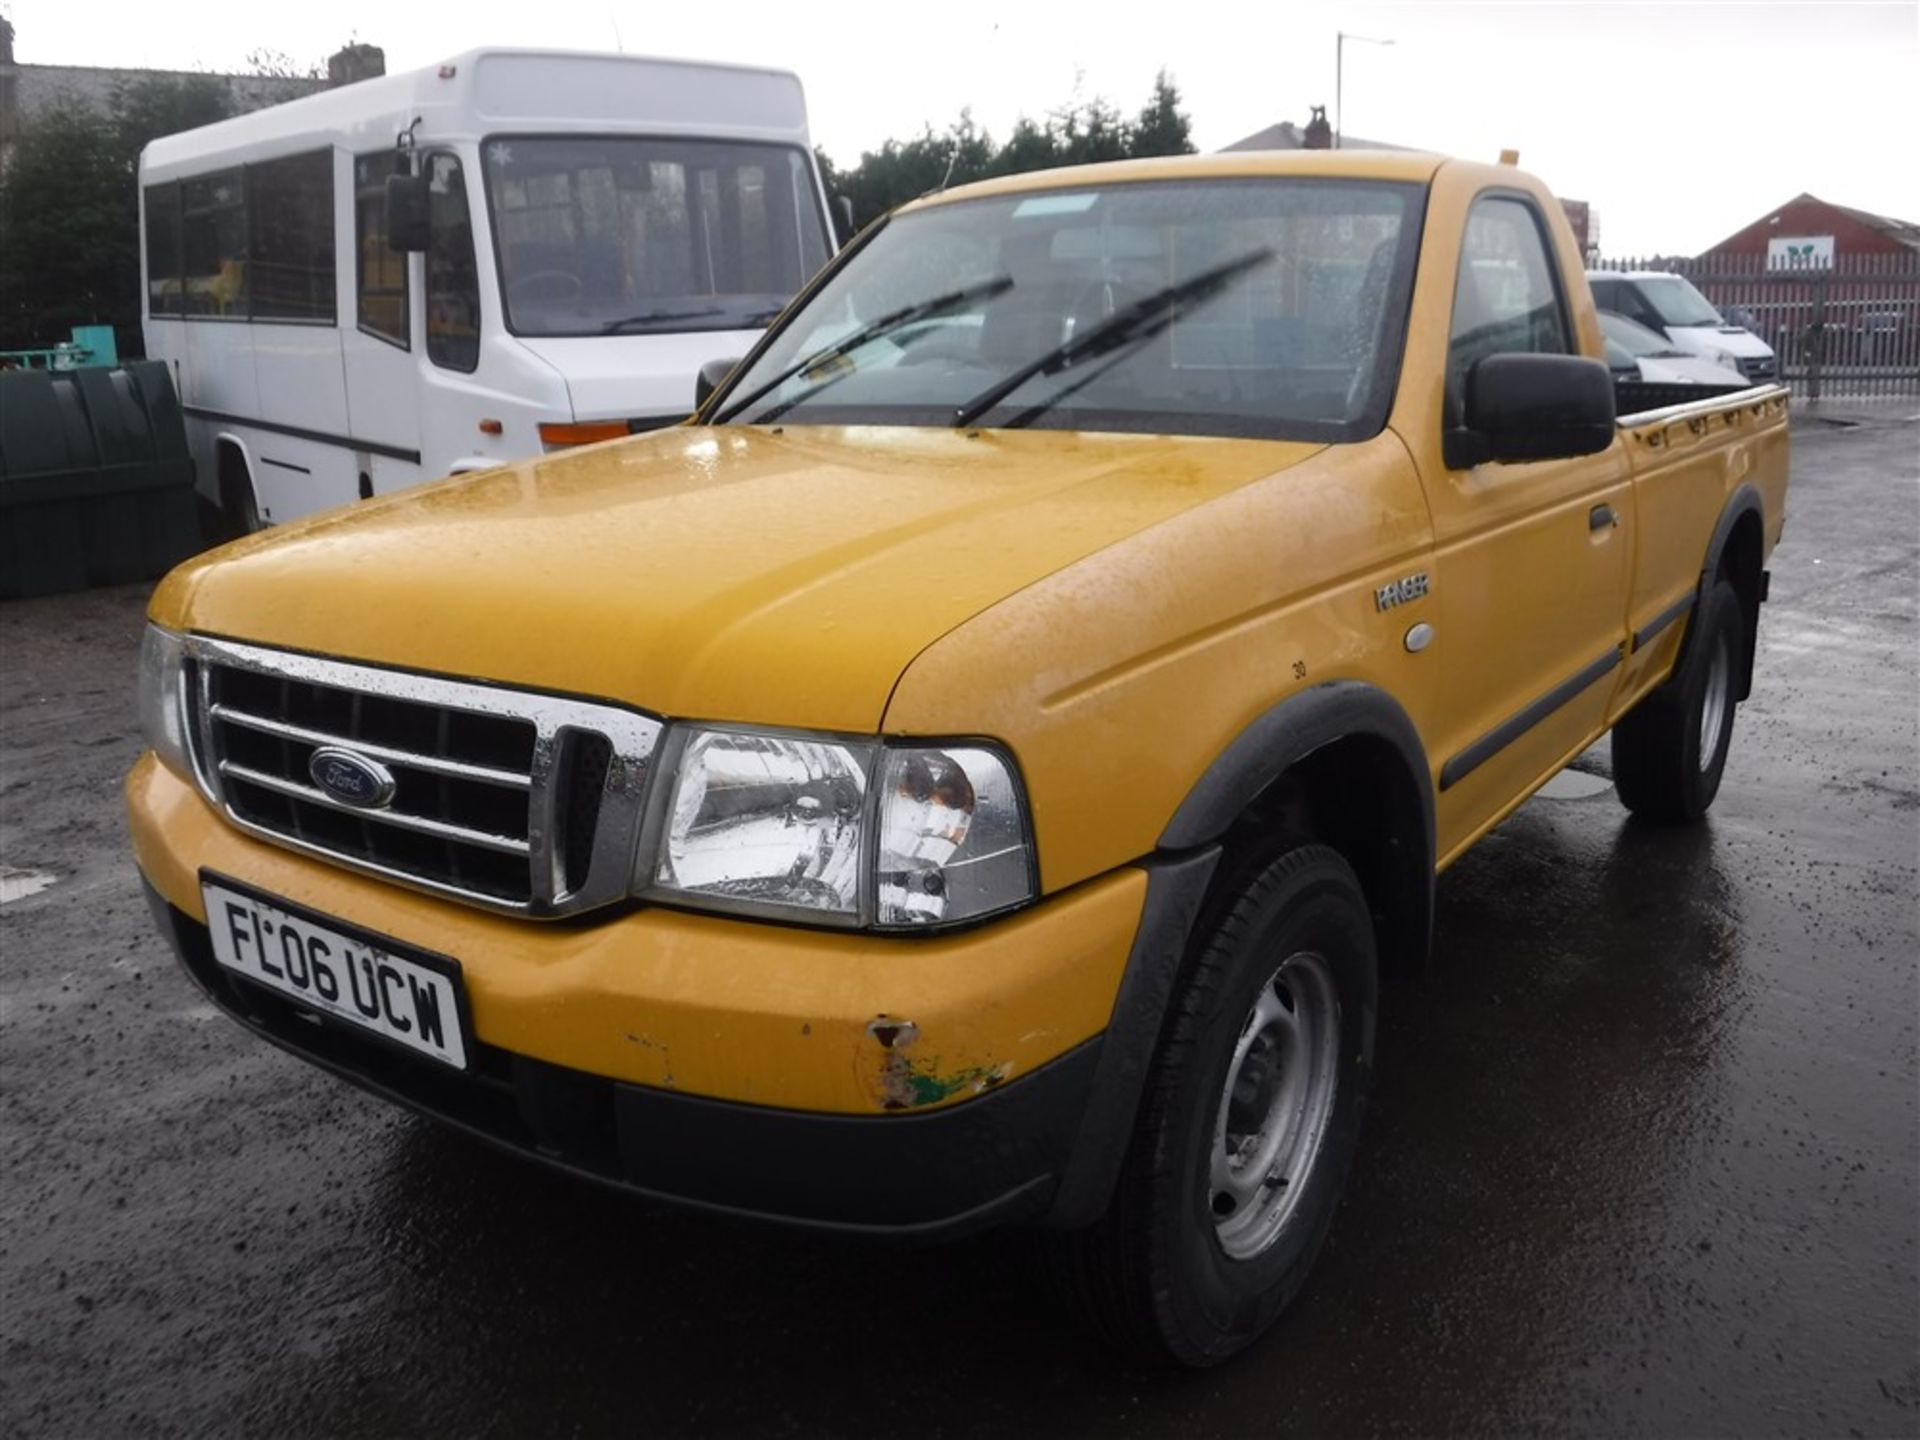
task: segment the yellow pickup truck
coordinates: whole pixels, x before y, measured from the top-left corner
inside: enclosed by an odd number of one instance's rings
[[[1575,243],[1550,192],[1520,170],[1405,153],[1230,154],[1026,175],[929,196],[874,226],[819,276],[747,357],[721,359],[689,424],[449,480],[249,537],[175,570],[153,596],[141,670],[148,752],[126,782],[134,846],[161,928],[213,1003],[269,1040],[365,1088],[578,1175],[711,1209],[851,1232],[934,1238],[1002,1222],[1043,1227],[1055,1275],[1109,1339],[1147,1354],[1203,1366],[1246,1346],[1299,1288],[1330,1225],[1362,1124],[1380,977],[1425,961],[1436,874],[1611,727],[1618,793],[1643,816],[1688,822],[1713,801],[1752,656],[1786,492],[1787,393],[1760,387],[1622,418]]]

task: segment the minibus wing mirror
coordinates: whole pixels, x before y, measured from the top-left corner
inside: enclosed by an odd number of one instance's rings
[[[429,227],[428,179],[426,175],[397,174],[387,177],[385,184],[388,242],[391,249],[401,252],[419,252],[428,249]]]
[[[709,360],[702,365],[696,375],[696,410],[705,405],[707,400],[727,379],[739,363],[740,356]]]

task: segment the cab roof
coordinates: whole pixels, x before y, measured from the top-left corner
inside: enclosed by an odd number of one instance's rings
[[[1233,152],[1138,159],[1056,168],[981,181],[922,197],[900,208],[902,212],[952,202],[1034,191],[1156,181],[1268,177],[1306,177],[1427,183],[1448,158],[1437,154],[1406,151],[1327,150],[1297,151],[1274,150]]]

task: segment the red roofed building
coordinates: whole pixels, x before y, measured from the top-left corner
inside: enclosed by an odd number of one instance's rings
[[[1899,255],[1920,257],[1920,225],[1824,201],[1804,192],[1702,253],[1701,259],[1767,254],[1769,241],[1780,237],[1832,236],[1835,260],[1861,255]]]

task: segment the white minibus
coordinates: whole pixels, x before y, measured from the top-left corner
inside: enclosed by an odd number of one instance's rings
[[[827,258],[834,243],[797,77],[782,71],[599,54],[479,49],[422,70],[363,81],[152,142],[140,159],[146,351],[174,366],[204,495],[241,532],[443,475],[672,423],[692,410],[698,368],[719,356],[739,356]]]

